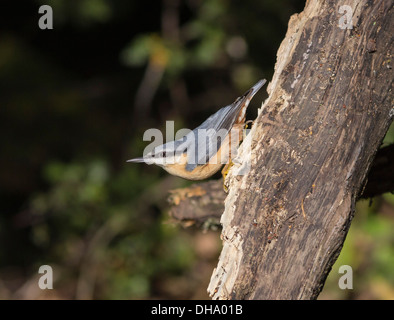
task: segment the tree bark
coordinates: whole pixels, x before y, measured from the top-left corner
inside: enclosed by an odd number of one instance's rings
[[[291,17],[287,34],[278,51],[274,76],[268,87],[269,96],[263,105],[251,131],[241,146],[236,161],[227,178],[229,193],[225,201],[225,209],[221,218],[223,247],[217,267],[213,272],[208,291],[212,299],[314,299],[320,293],[328,273],[339,253],[354,214],[355,202],[365,183],[367,174],[379,146],[393,118],[392,67],[393,1],[350,0],[346,1],[307,1],[304,11]],[[342,29],[337,25],[344,14],[338,12],[341,5],[349,5],[353,12],[353,29]],[[243,175],[236,175],[246,162],[251,164],[249,172]]]
[[[205,225],[208,227],[213,224],[218,225],[224,209],[224,201],[227,195],[224,190],[223,185],[223,179],[213,180],[193,184],[188,188],[182,188],[171,190],[171,194],[168,200],[171,206],[169,213],[170,217],[187,226],[195,225],[198,226]],[[360,197],[365,199],[375,197],[390,192],[394,193],[394,144],[389,146],[379,149],[373,161],[371,171],[368,173],[366,186],[361,192]]]
[[[224,202],[226,195],[223,188],[223,180],[213,180],[194,184],[188,188],[183,188],[171,190],[168,200],[171,206],[169,214],[172,218],[182,223],[186,226],[193,225],[201,226],[202,225],[213,224],[218,225],[224,209]]]

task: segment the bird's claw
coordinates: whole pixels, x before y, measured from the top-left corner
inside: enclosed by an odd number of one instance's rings
[[[221,172],[223,177],[223,188],[226,193],[228,193],[228,188],[225,183],[225,180],[231,167],[233,166],[233,163],[231,159],[230,160],[224,167]]]

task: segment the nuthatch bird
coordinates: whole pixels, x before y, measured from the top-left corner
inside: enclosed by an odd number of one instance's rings
[[[212,115],[198,127],[180,139],[163,144],[156,147],[150,152],[143,157],[128,160],[127,162],[144,162],[148,164],[155,164],[160,166],[171,174],[190,180],[202,180],[211,176],[217,172],[224,164],[228,163],[232,153],[234,144],[238,146],[243,136],[243,131],[245,123],[246,110],[252,98],[265,83],[265,79],[258,82],[242,96],[238,98],[231,104],[222,108]]]

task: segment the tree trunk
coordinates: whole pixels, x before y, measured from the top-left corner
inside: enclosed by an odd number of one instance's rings
[[[237,175],[240,165],[234,164],[227,178],[229,193],[225,201],[225,209],[221,218],[223,247],[218,265],[213,273],[208,290],[213,299],[312,299],[318,297],[327,275],[339,253],[354,214],[355,201],[361,192],[376,152],[393,118],[392,67],[393,1],[348,0],[344,1],[307,1],[304,11],[291,17],[287,34],[278,51],[274,77],[268,87],[269,96],[263,105],[250,133],[240,148],[237,163],[251,163],[251,168],[246,175]],[[341,5],[349,5],[353,12],[353,29],[341,29],[339,24],[345,13],[339,13]]]

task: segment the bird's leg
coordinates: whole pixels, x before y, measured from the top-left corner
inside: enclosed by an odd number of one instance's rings
[[[225,180],[231,167],[233,166],[233,163],[231,159],[229,159],[229,161],[223,168],[221,172],[223,179],[223,188],[226,193],[228,193],[228,188],[225,184]]]
[[[246,130],[249,126],[250,123],[250,127],[254,124],[254,120],[249,120],[244,123],[243,122],[243,121],[233,126],[235,130],[241,130],[236,133],[236,136],[238,136],[238,139],[236,143],[239,147],[239,145],[246,136]],[[234,164],[232,160],[231,150],[231,146],[230,145],[229,157],[228,161],[224,167],[223,168],[221,172],[223,179],[223,188],[226,193],[228,192],[228,188],[225,184],[225,180],[227,176],[230,169],[233,165]],[[230,137],[230,141],[232,140],[231,137],[232,132],[231,131],[229,135]]]
[[[228,192],[228,188],[225,184],[225,180],[227,176],[230,169],[233,165],[231,150],[231,146],[230,145],[229,157],[228,161],[226,164],[223,168],[221,172],[223,179],[223,188],[226,193]],[[234,126],[239,128],[237,129],[242,131],[236,134],[237,137],[238,135],[238,141],[237,139],[236,143],[238,147],[242,140],[246,137],[246,133],[245,129],[247,128],[249,123],[254,123],[252,122],[254,121],[250,120],[245,123],[240,123]],[[230,134],[230,141],[232,140],[231,137],[231,131]],[[242,128],[243,130],[240,129]]]
[[[245,127],[243,128],[247,129],[249,125],[249,123],[253,124],[251,126],[254,124],[254,120],[249,120],[245,122]]]
[[[251,124],[250,128],[252,125],[253,127],[254,121],[255,120],[249,120],[245,122],[243,133],[243,138],[241,139],[245,139],[246,137],[246,129],[248,129],[249,125],[250,122]]]

